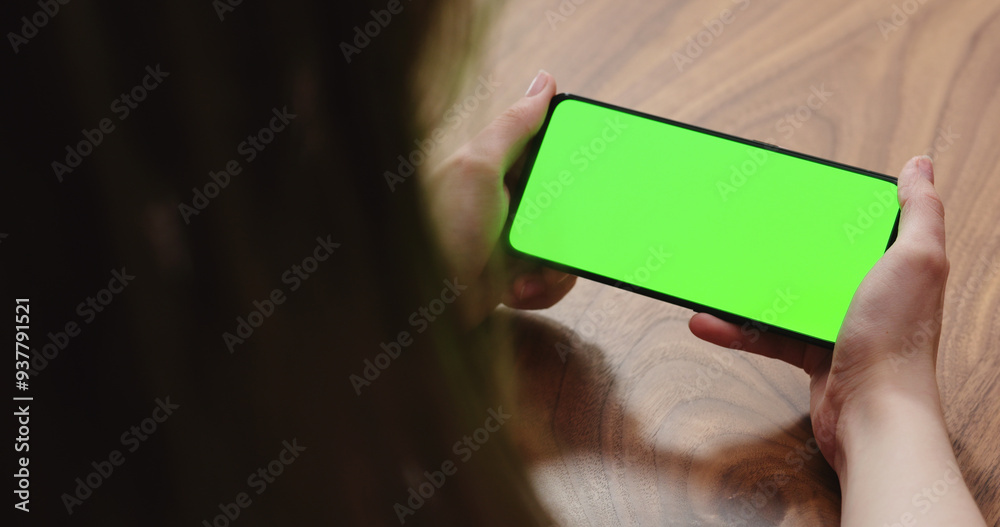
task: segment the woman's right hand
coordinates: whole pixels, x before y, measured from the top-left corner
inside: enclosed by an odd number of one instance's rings
[[[941,409],[935,371],[945,288],[949,265],[945,252],[944,207],[934,188],[933,165],[929,157],[923,156],[910,159],[899,176],[898,195],[901,213],[897,239],[862,281],[852,300],[832,353],[828,350],[774,334],[766,334],[750,342],[739,327],[707,314],[696,314],[688,325],[696,336],[713,343],[783,360],[804,369],[811,377],[811,418],[817,444],[840,477],[844,495],[843,526],[863,521],[875,525],[906,524],[906,518],[919,518],[922,525],[985,525],[957,467]],[[943,480],[951,492],[923,497],[923,491]]]

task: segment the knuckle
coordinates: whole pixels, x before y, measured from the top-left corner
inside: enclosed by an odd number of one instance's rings
[[[451,169],[455,171],[456,175],[462,178],[492,176],[495,171],[492,166],[486,155],[476,148],[470,146],[466,146],[459,151],[452,159]]]
[[[936,192],[930,191],[923,193],[920,197],[920,203],[943,220],[945,216],[945,210],[943,202]]]
[[[508,108],[497,117],[498,123],[515,130],[518,134],[522,136],[530,134],[532,130],[531,121],[528,110],[523,105],[515,105]]]
[[[925,244],[910,249],[909,259],[911,264],[917,272],[926,274],[936,281],[943,281],[947,277],[950,267],[950,263],[948,259],[944,248],[938,245]]]

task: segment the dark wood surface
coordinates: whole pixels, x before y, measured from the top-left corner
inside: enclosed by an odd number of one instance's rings
[[[945,201],[951,267],[938,372],[948,424],[963,472],[990,525],[1000,520],[1000,324],[1000,4],[982,0],[873,1],[632,1],[588,0],[581,3],[515,0],[496,15],[478,73],[494,77],[501,86],[463,119],[443,153],[521,96],[539,67],[554,73],[562,90],[737,135],[775,142],[787,148],[894,175],[911,155],[930,153],[936,160],[937,186]],[[554,309],[517,315],[518,438],[530,462],[538,491],[561,525],[839,525],[840,495],[836,476],[809,441],[807,376],[788,365],[708,345],[691,336],[686,326],[690,311],[581,279],[574,291]],[[814,89],[830,92],[823,103],[807,106]]]

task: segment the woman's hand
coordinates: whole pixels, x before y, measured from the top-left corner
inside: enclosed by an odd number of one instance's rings
[[[696,314],[689,323],[691,331],[703,340],[782,360],[804,369],[811,377],[811,413],[814,435],[824,455],[840,476],[844,497],[843,526],[865,521],[873,525],[907,524],[907,518],[919,518],[922,525],[984,525],[982,518],[958,471],[941,409],[935,371],[944,295],[949,266],[945,251],[944,208],[933,186],[933,164],[928,157],[911,158],[900,174],[898,192],[901,214],[897,239],[864,279],[853,298],[833,351],[768,333],[749,343],[738,327],[707,314]],[[943,484],[951,492],[927,497],[922,492],[929,488],[940,490]]]
[[[498,247],[499,238],[508,214],[510,195],[506,178],[518,177],[517,170],[511,170],[523,153],[528,142],[538,131],[545,118],[550,100],[556,94],[556,82],[549,73],[542,71],[533,81],[524,97],[504,112],[471,141],[461,148],[434,171],[426,176],[424,188],[430,217],[448,265],[458,278],[460,283],[470,285],[462,300],[467,322],[471,325],[478,324],[501,301],[510,307],[522,309],[539,309],[549,307],[565,296],[575,283],[575,277],[558,271],[530,264],[508,257]]]

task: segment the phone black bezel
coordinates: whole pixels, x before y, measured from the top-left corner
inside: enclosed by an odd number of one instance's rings
[[[568,100],[579,101],[651,120],[778,153],[846,170],[857,174],[884,180],[898,185],[898,178],[802,153],[789,150],[764,142],[742,138],[721,132],[715,131],[576,95],[561,92],[551,100],[546,117],[540,129],[527,145],[523,168],[511,191],[511,201],[501,238],[508,252],[520,258],[545,264],[549,267],[591,280],[700,312],[708,313],[746,328],[747,324],[762,332],[768,331],[789,336],[801,341],[833,350],[835,343],[808,335],[694,302],[583,270],[575,267],[522,252],[512,246],[509,238],[511,228],[545,133],[555,109],[561,103]],[[890,247],[896,239],[900,216],[898,211],[886,248]]]

